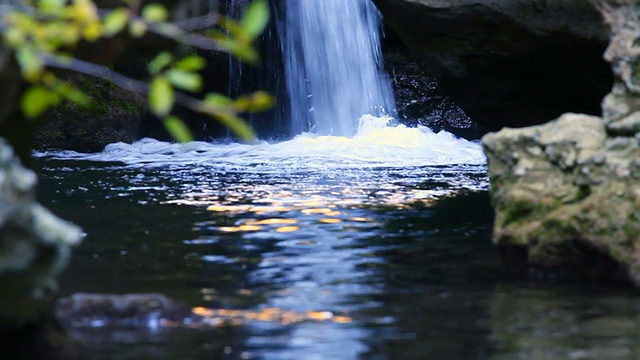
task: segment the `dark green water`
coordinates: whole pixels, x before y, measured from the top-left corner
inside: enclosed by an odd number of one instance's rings
[[[222,168],[191,163],[126,165],[118,163],[40,158],[37,163],[40,180],[40,200],[57,214],[82,226],[88,234],[61,280],[63,295],[78,292],[122,293],[157,292],[199,307],[256,310],[272,307],[299,312],[324,311],[353,318],[350,323],[307,322],[285,325],[276,322],[254,321],[206,329],[83,329],[79,331],[96,359],[610,359],[640,359],[640,300],[633,294],[615,289],[573,286],[515,280],[503,269],[490,237],[492,217],[484,165],[352,168],[292,168],[270,172],[258,165]]]

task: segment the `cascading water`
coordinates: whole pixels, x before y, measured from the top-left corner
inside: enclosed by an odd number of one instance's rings
[[[290,105],[291,132],[293,136],[309,129],[320,135],[354,136],[357,130],[358,120],[364,113],[378,116],[393,115],[394,99],[389,80],[381,69],[380,30],[380,15],[371,0],[286,0],[286,11],[280,30]]]

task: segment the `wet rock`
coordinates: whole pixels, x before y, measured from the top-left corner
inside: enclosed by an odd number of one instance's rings
[[[385,69],[391,78],[400,122],[409,126],[423,125],[428,127],[436,132],[443,130],[468,139],[478,139],[486,132],[483,127],[471,120],[460,107],[453,102],[442,90],[436,79],[426,74],[425,69],[428,69],[428,64],[397,54],[388,54],[385,58]]]
[[[506,129],[483,137],[483,144],[488,158],[493,200],[496,213],[494,240],[505,255],[507,263],[514,269],[526,269],[534,273],[550,273],[573,279],[609,281],[615,280],[630,281],[640,287],[640,160],[640,138],[639,134],[640,88],[636,84],[640,68],[640,52],[635,46],[640,38],[639,11],[636,0],[593,0],[612,29],[611,44],[605,55],[612,64],[616,78],[613,90],[603,103],[604,118],[569,113],[545,125],[519,129]]]
[[[491,130],[497,130],[503,127],[522,127],[546,122],[566,112],[578,112],[599,115],[601,100],[611,87],[612,80],[610,68],[601,57],[607,45],[608,35],[600,20],[600,14],[585,0],[506,1],[486,0],[374,0],[383,15],[388,30],[394,33],[429,66],[424,69],[439,81],[444,89],[469,117]]]
[[[34,200],[36,177],[33,172],[22,167],[5,141],[0,138],[0,338],[24,327],[32,325],[48,317],[56,287],[56,278],[65,267],[69,259],[71,248],[80,242],[82,233],[79,228],[56,217]]]

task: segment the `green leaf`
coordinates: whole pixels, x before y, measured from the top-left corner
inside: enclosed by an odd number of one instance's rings
[[[242,119],[232,114],[219,114],[215,116],[219,121],[233,132],[243,140],[249,142],[255,142],[257,139],[253,130],[251,126]]]
[[[242,25],[232,19],[225,17],[220,19],[220,24],[231,36],[233,38],[239,39],[245,42],[250,42],[251,40],[248,35],[242,27]],[[223,33],[217,32],[215,30],[211,32],[216,38],[228,38]]]
[[[150,74],[154,75],[159,73],[165,68],[172,62],[174,58],[172,54],[168,52],[162,52],[156,56],[148,65],[148,69]]]
[[[163,119],[163,124],[165,128],[174,139],[179,142],[184,143],[194,140],[191,132],[184,122],[179,118],[175,116],[169,116]]]
[[[243,112],[248,111],[251,105],[251,101],[249,97],[242,95],[244,96],[240,96],[234,100],[232,107],[235,111],[239,113]]]
[[[275,98],[270,94],[264,91],[258,91],[248,96],[249,104],[247,111],[255,112],[264,111],[271,108],[275,103]]]
[[[32,79],[36,77],[42,73],[44,66],[38,55],[36,50],[30,46],[22,46],[16,50],[16,59],[19,65],[24,76],[28,79]]]
[[[155,76],[150,84],[149,93],[149,105],[152,112],[158,116],[166,116],[171,110],[175,101],[175,93],[173,88],[166,77],[162,76]]]
[[[43,11],[46,12],[56,12],[62,9],[65,5],[67,1],[65,0],[39,0],[37,3],[38,8]]]
[[[134,38],[138,38],[144,36],[147,30],[147,24],[142,20],[136,19],[130,23],[129,30],[130,35],[134,37]]]
[[[264,31],[269,21],[270,13],[268,4],[266,0],[256,0],[249,5],[244,13],[240,22],[241,26],[246,34],[252,39],[254,39]]]
[[[202,86],[203,81],[200,75],[195,73],[181,70],[172,69],[167,72],[166,75],[169,80],[175,87],[183,89],[188,91],[195,92],[200,90]]]
[[[56,104],[60,101],[58,95],[49,89],[43,86],[33,86],[26,90],[21,99],[21,109],[25,116],[29,118],[35,118],[39,116],[51,106]]]
[[[106,36],[111,36],[116,34],[122,31],[125,27],[130,17],[130,11],[126,8],[119,8],[110,12],[104,17],[103,24],[103,31]]]
[[[266,110],[272,107],[275,103],[275,98],[268,93],[263,91],[259,91],[252,94],[240,96],[233,103],[232,108],[237,112],[243,112],[247,111],[252,112],[257,112]]]
[[[168,19],[169,14],[166,8],[163,5],[155,3],[157,4],[150,4],[144,7],[141,13],[143,18],[150,22],[162,22]]]
[[[56,90],[60,96],[61,96],[65,99],[77,104],[81,106],[87,106],[91,103],[91,99],[81,91],[67,84],[63,84]]]
[[[215,93],[208,93],[198,109],[198,111],[211,116],[215,118],[224,125],[245,141],[253,142],[257,139],[250,125],[236,115],[231,107],[233,104],[233,100],[223,95]]]
[[[250,45],[239,42],[231,39],[226,38],[224,39],[218,39],[217,42],[219,46],[225,50],[241,60],[253,65],[257,64],[259,57],[257,53]]]
[[[176,62],[173,66],[177,69],[187,71],[200,71],[206,67],[206,61],[201,57],[196,55],[192,55],[184,58]]]
[[[230,98],[228,97],[218,93],[208,93],[205,97],[204,102],[214,107],[226,107],[230,106],[235,102]]]

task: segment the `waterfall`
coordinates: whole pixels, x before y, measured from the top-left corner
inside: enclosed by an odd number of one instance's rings
[[[320,135],[352,136],[356,133],[359,119],[364,113],[378,116],[393,115],[395,102],[389,80],[381,68],[382,60],[380,45],[380,14],[371,0],[285,0],[286,4],[285,13],[279,28],[281,38],[289,100],[289,112],[292,135],[311,130]]]
[[[279,105],[267,115],[250,115],[249,120],[259,133],[278,137],[284,135],[291,137],[310,130],[319,135],[353,136],[357,132],[359,118],[366,113],[376,116],[395,116],[395,103],[389,79],[382,69],[382,58],[380,46],[380,14],[371,0],[269,0],[275,21],[259,39],[257,45],[263,58],[261,66],[257,69],[245,65],[235,59],[230,60],[230,77],[229,94],[234,96],[258,89],[266,90],[277,96]],[[227,15],[235,20],[240,17],[249,0],[228,0]],[[271,131],[263,131],[268,123]]]

